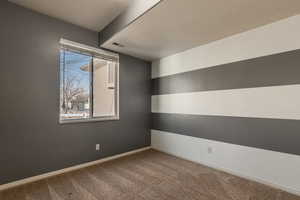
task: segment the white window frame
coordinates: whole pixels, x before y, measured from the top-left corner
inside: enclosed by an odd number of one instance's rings
[[[115,53],[107,51],[93,47],[79,43],[68,40],[62,38],[59,42],[60,44],[60,48],[65,47],[69,48],[71,50],[85,52],[91,55],[95,55],[95,57],[101,57],[105,59],[111,59],[117,62],[115,70],[116,75],[115,90],[115,115],[111,116],[106,116],[96,117],[90,116],[90,118],[82,119],[61,119],[59,111],[59,123],[63,124],[68,123],[73,123],[90,122],[103,121],[114,120],[118,120],[120,119],[119,114],[119,55]],[[59,69],[60,77],[61,75],[60,71]],[[61,106],[61,103],[59,103],[59,106]],[[60,95],[62,95],[61,92],[60,90]],[[90,100],[93,101],[93,99]],[[60,112],[60,107],[59,110]]]

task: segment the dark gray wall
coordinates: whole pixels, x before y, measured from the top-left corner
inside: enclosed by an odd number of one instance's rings
[[[150,63],[124,55],[120,55],[120,121],[113,121],[59,125],[59,46],[58,42],[61,37],[88,45],[97,46],[98,42],[98,34],[28,10],[2,0],[0,6],[0,91],[0,184],[32,176],[113,155],[146,146],[150,145],[150,92]],[[95,151],[95,143],[100,143],[101,147],[100,153]]]

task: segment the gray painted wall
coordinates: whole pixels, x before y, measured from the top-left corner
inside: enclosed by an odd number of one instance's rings
[[[282,104],[294,104],[293,100],[298,101],[298,97],[290,96],[285,99],[291,99],[287,102],[278,102],[266,93],[257,97],[262,101],[252,100],[258,104],[250,104],[240,98],[238,104],[243,105],[237,116],[230,116],[221,114],[226,109],[221,108],[218,112],[207,103],[206,110],[210,115],[199,113],[195,114],[185,113],[185,109],[176,109],[174,105],[175,99],[185,96],[189,101],[195,103],[187,105],[187,102],[182,102],[182,107],[188,107],[195,110],[201,102],[196,102],[196,92],[206,92],[206,94],[211,94],[210,98],[212,102],[226,102],[221,105],[229,107],[233,105],[228,102],[228,99],[224,98],[216,100],[217,96],[214,94],[229,94],[233,96],[239,93],[243,95],[242,91],[235,89],[266,88],[275,87],[278,97],[286,95],[280,86],[295,86],[295,89],[300,83],[300,70],[299,66],[300,50],[295,50],[286,52],[215,66],[195,70],[152,79],[152,95],[156,95],[152,110],[152,129],[212,140],[252,147],[299,155],[300,155],[300,148],[298,142],[300,139],[300,124],[297,117],[298,109],[291,110],[295,117],[286,119],[282,114],[288,108]],[[247,115],[251,106],[258,106],[263,103],[266,98],[271,103],[265,103],[260,113],[267,113],[268,104],[281,108],[278,110],[272,108],[272,115],[267,118],[263,118],[259,115],[255,116]],[[177,94],[181,92],[181,96],[170,96],[168,104],[161,103],[164,95]],[[165,109],[171,113],[166,113],[164,106],[169,108]],[[294,93],[299,94],[296,88]],[[249,94],[247,98],[254,97]],[[280,110],[281,114],[275,115]],[[254,92],[248,90],[250,94]],[[233,106],[230,110],[235,110]],[[250,118],[244,116],[251,116]]]
[[[299,79],[300,70],[299,66],[300,50],[294,50],[292,51],[256,58],[221,65],[195,70],[158,78],[152,79],[152,94],[155,95],[181,93],[205,91],[250,88],[261,87],[287,85],[300,84],[300,77]]]
[[[183,135],[218,141],[263,149],[293,154],[300,155],[299,141],[300,139],[300,124],[298,120],[275,119],[259,118],[234,117],[226,116],[189,115],[188,114],[152,113],[152,129],[175,133]]]
[[[59,125],[59,46],[58,42],[61,37],[93,46],[98,46],[98,34],[31,11],[4,1],[0,1],[0,20],[1,24],[0,39],[0,92],[0,184],[32,176],[94,160],[150,145],[150,114],[151,110],[150,97],[151,92],[150,63],[124,55],[120,55],[120,120],[100,122]],[[102,152],[95,152],[95,143],[100,143]]]

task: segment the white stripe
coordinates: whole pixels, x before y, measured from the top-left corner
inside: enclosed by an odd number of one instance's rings
[[[217,41],[201,46],[176,54],[161,59],[152,63],[152,78],[175,74],[198,69],[205,68],[228,63],[279,53],[299,49],[300,45],[299,34],[300,36],[300,15],[298,15],[267,25],[242,33]]]
[[[209,140],[160,131],[152,130],[151,133],[152,147],[156,149],[176,156],[202,164],[215,168],[252,180],[265,184],[296,194],[300,195],[300,156],[283,153],[260,149],[231,144]],[[211,153],[207,152],[209,147],[212,151]]]
[[[186,114],[207,115],[230,116],[243,117],[266,118],[291,119],[300,119],[300,85],[288,85],[284,86],[264,87],[255,88],[209,91],[189,93],[184,93],[152,96],[152,112],[157,113],[175,113]]]

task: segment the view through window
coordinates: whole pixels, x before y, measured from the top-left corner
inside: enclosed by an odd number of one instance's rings
[[[118,62],[116,59],[106,58],[100,54],[95,54],[95,52],[81,51],[76,48],[73,49],[65,46],[63,46],[60,51],[60,121],[64,122],[73,121],[103,120],[112,119],[118,119],[118,93],[117,89],[118,69]]]

